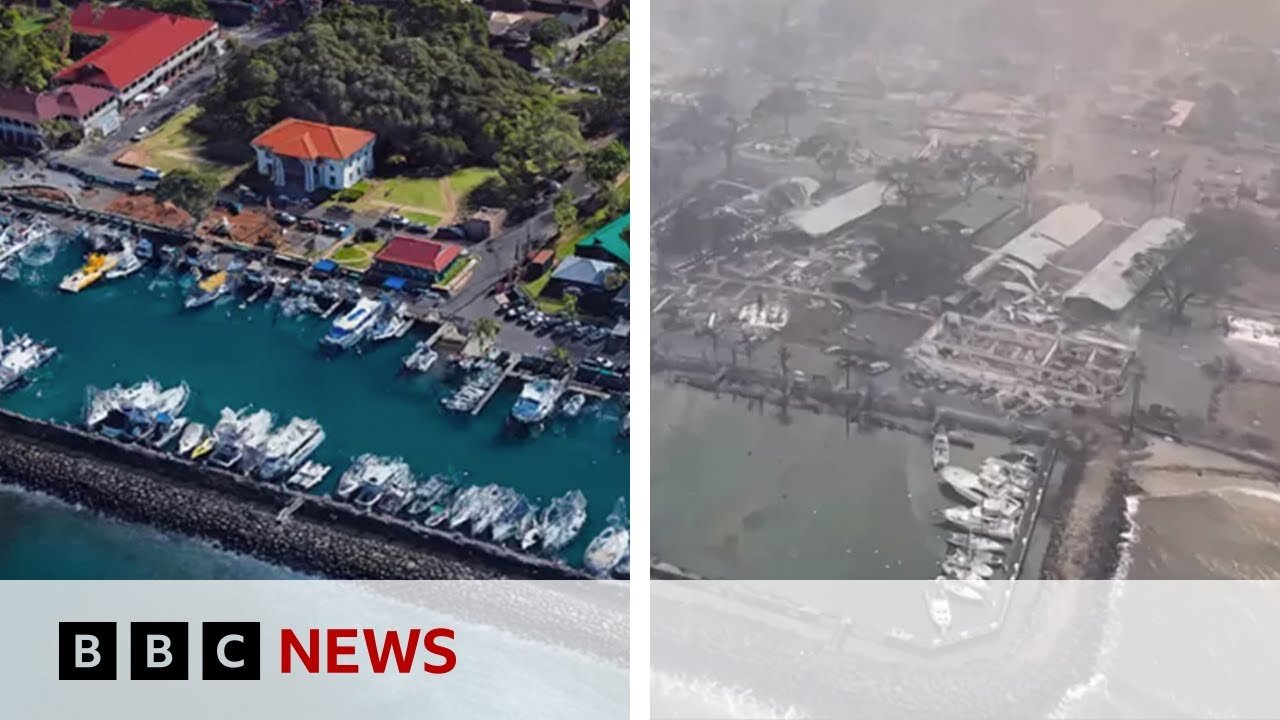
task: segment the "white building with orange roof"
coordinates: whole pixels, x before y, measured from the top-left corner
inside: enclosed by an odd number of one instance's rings
[[[251,143],[256,153],[258,173],[271,179],[274,185],[286,192],[314,192],[321,189],[340,190],[350,187],[371,174],[374,168],[373,152],[376,136],[373,132],[354,128],[330,125],[293,118],[281,121],[259,135]]]

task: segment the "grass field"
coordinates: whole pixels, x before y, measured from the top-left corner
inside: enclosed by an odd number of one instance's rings
[[[366,195],[372,199],[398,205],[432,209],[445,209],[446,199],[442,178],[415,178],[399,177],[376,181],[374,190]]]
[[[128,147],[127,151],[144,154],[148,166],[167,172],[181,167],[192,168],[219,176],[224,185],[230,182],[245,166],[212,161],[202,153],[206,138],[188,127],[201,111],[196,105],[180,112],[146,138]]]
[[[331,259],[342,267],[354,270],[365,270],[372,264],[374,255],[382,248],[385,243],[379,240],[369,242],[348,244],[338,249],[331,255]]]
[[[456,218],[466,196],[489,178],[498,176],[495,170],[483,168],[464,168],[444,178],[428,178],[400,177],[368,179],[360,183],[365,189],[363,196],[349,205],[358,212],[380,215],[394,211],[413,221],[437,226],[448,220]]]
[[[428,213],[405,210],[401,214],[407,219],[413,222],[422,223],[435,227],[440,226],[442,217]]]
[[[491,178],[495,178],[499,175],[496,170],[485,168],[466,168],[456,172],[447,179],[453,192],[459,202],[463,201],[473,190]]]

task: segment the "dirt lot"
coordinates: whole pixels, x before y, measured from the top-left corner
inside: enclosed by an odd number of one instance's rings
[[[1280,444],[1280,386],[1267,383],[1249,382],[1236,382],[1226,387],[1219,396],[1218,423],[1241,432],[1263,436],[1273,443]]]
[[[274,219],[270,213],[264,210],[247,208],[237,214],[232,214],[223,208],[218,208],[209,214],[199,230],[217,240],[228,240],[245,245],[278,248],[283,244],[284,238],[281,227]],[[213,230],[223,224],[224,220],[229,229],[229,234],[214,233]]]
[[[157,203],[152,197],[144,195],[118,197],[107,206],[106,210],[112,213],[126,216],[157,225],[178,229],[188,228],[195,223],[194,217],[170,203]]]

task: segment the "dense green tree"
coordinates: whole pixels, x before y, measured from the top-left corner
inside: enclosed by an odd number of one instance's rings
[[[554,199],[553,208],[553,215],[558,228],[563,231],[575,224],[578,218],[578,210],[575,203],[577,199],[571,190],[566,190]]]
[[[567,71],[574,80],[599,88],[600,95],[584,105],[590,122],[597,126],[625,126],[629,121],[630,86],[629,77],[630,49],[627,42],[612,42],[597,47],[577,60]]]
[[[157,184],[153,194],[158,202],[170,202],[186,211],[199,220],[212,208],[220,183],[216,176],[185,168],[181,168],[167,173]]]
[[[551,46],[571,36],[571,32],[566,24],[556,17],[548,17],[536,23],[530,32],[530,39],[534,44],[542,46]]]
[[[202,100],[204,110],[195,127],[216,139],[236,140],[252,136],[286,116],[369,129],[379,135],[377,151],[382,159],[403,159],[403,168],[447,169],[468,163],[500,167],[506,180],[527,190],[528,181],[557,168],[581,150],[581,138],[576,119],[556,106],[550,92],[528,73],[488,48],[485,19],[478,7],[455,0],[404,0],[380,6],[340,4],[309,19],[298,33],[254,49],[237,51],[226,65],[222,77]]]
[[[585,164],[588,178],[602,188],[609,186],[623,172],[629,167],[629,154],[625,144],[615,140],[608,145],[587,155]]]
[[[64,22],[67,12],[65,6],[55,5],[49,13],[25,5],[13,5],[0,10],[0,87],[19,88],[35,91],[45,90],[54,75],[66,64],[66,53],[70,37],[69,26]]]

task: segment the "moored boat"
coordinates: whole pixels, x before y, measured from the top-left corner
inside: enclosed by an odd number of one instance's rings
[[[78,293],[104,277],[105,274],[116,267],[119,261],[115,255],[96,253],[91,253],[83,266],[74,272],[63,278],[59,285],[60,290],[72,293]]]
[[[367,337],[377,322],[382,311],[382,302],[362,297],[354,307],[335,320],[322,342],[327,345],[344,349],[353,347]]]
[[[934,434],[931,446],[933,469],[938,470],[947,465],[950,461],[950,442],[944,428]]]
[[[331,466],[321,464],[317,462],[308,460],[286,481],[287,486],[300,488],[304,490],[310,490],[323,481],[331,470]]]
[[[199,281],[184,301],[184,308],[189,309],[195,309],[210,304],[230,291],[229,277],[227,272],[220,270],[209,275]]]
[[[617,565],[629,548],[629,531],[624,526],[612,525],[605,529],[590,542],[584,554],[584,565],[589,571],[598,576],[605,576]]]

